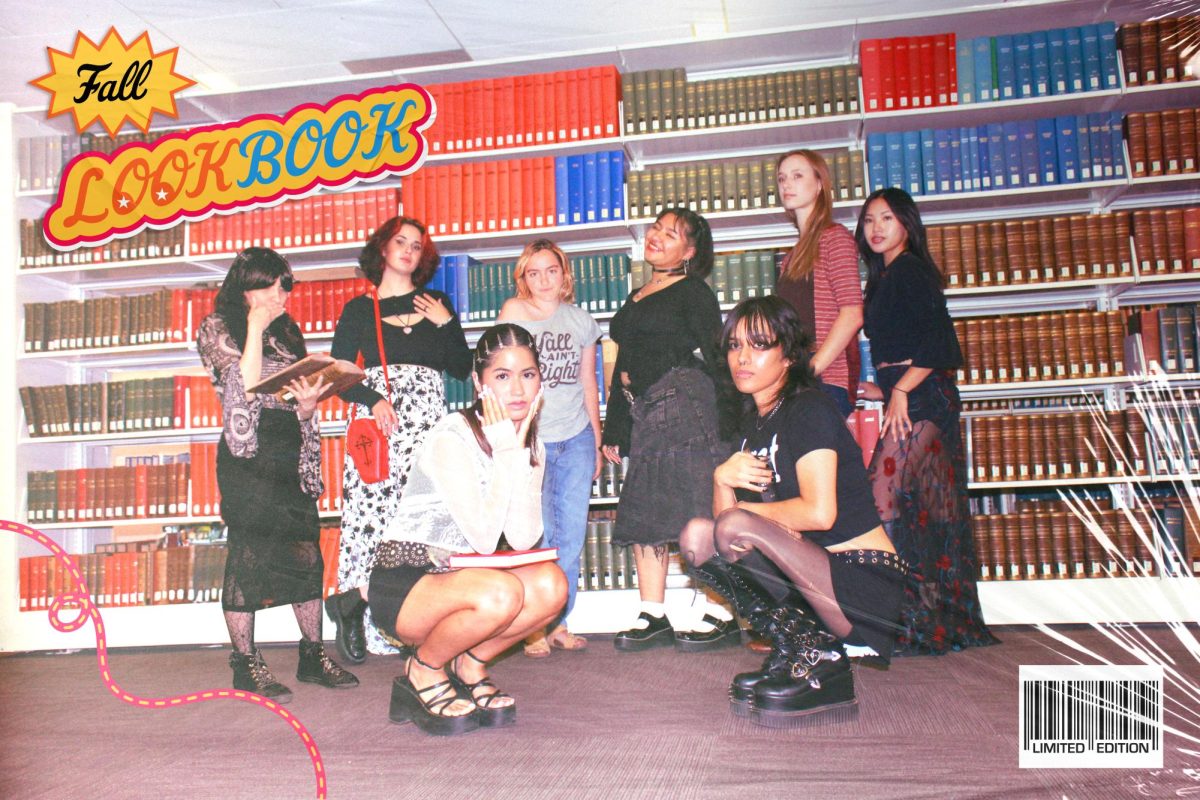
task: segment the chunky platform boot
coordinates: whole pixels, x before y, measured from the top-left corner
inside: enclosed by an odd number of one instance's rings
[[[260,651],[256,647],[251,654],[246,654],[235,651],[230,654],[229,662],[233,672],[233,687],[239,690],[253,692],[281,704],[289,702],[293,696],[291,690],[277,680],[265,663]]]
[[[359,685],[359,680],[355,675],[347,671],[328,657],[321,642],[310,642],[301,640],[299,644],[299,659],[296,677],[303,682],[314,683],[331,689],[352,688]]]
[[[754,723],[771,727],[785,727],[806,716],[856,704],[851,666],[839,639],[821,628],[814,618],[797,613],[783,614],[775,633],[778,642],[777,653],[772,653],[780,662],[769,676],[754,683],[750,717]]]
[[[346,661],[353,664],[362,664],[366,656],[366,645],[364,616],[367,604],[356,587],[344,592],[328,597],[324,603],[326,611],[334,623],[336,630],[335,640],[338,653]]]

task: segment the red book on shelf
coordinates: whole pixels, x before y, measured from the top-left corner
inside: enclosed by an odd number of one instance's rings
[[[897,62],[895,52],[896,39],[892,38],[879,39],[880,89],[880,94],[882,110],[894,110],[899,108],[896,79],[897,71]],[[905,57],[903,73],[907,76],[907,59]]]
[[[910,86],[913,81],[919,81],[919,70],[911,70],[909,64],[909,48],[913,47],[914,52],[920,53],[918,48],[914,47],[912,41],[915,37],[894,37],[892,40],[894,88],[895,108],[908,108],[912,97],[915,93]]]
[[[297,225],[295,215],[295,208],[293,203],[285,201],[279,205],[282,215],[281,226],[282,224],[282,246],[286,248],[297,246],[299,243],[296,239],[296,235]]]
[[[486,192],[486,164],[475,163],[472,169],[472,191],[473,207],[472,211],[473,225],[475,233],[481,233],[487,230],[487,206],[488,198]]]
[[[529,228],[534,226],[537,212],[535,184],[539,176],[534,167],[534,161],[530,159],[524,159],[520,161],[521,185],[521,205],[517,212],[521,215],[518,227]]]
[[[467,126],[469,115],[467,104],[467,94],[465,84],[461,82],[453,83],[449,92],[449,110],[447,116],[447,120],[452,138],[454,151],[463,151],[466,147]]]
[[[932,40],[933,78],[933,90],[932,100],[934,105],[943,106],[951,103],[951,96],[952,86],[950,74],[950,62],[956,59],[956,55],[950,45],[953,34],[939,34],[927,38]]]
[[[28,557],[19,559],[19,611],[27,611],[31,610],[31,565],[32,557]]]
[[[952,32],[947,34],[941,34],[941,37],[945,39],[946,45],[949,81],[948,83],[949,99],[949,104],[958,104],[957,46],[956,38],[956,34]]]
[[[50,556],[39,556],[32,559],[30,571],[31,608],[35,610],[47,608],[49,591],[48,582],[48,573]]]
[[[335,242],[341,242],[354,241],[353,201],[351,195],[345,192],[335,195],[334,219],[335,223]]]
[[[486,567],[491,568],[512,568],[530,564],[552,561],[557,558],[557,547],[526,550],[499,551],[489,554],[472,553],[464,554],[453,554],[449,556],[449,567],[456,568]]]
[[[858,410],[858,442],[863,454],[864,465],[869,465],[880,435],[881,413],[879,409],[869,408]]]
[[[170,342],[181,342],[187,340],[187,291],[183,289],[171,289],[170,294]]]
[[[519,137],[523,146],[529,146],[535,143],[535,133],[537,120],[535,114],[535,102],[536,76],[530,75],[518,76],[516,91],[520,98],[519,107],[521,114],[517,119]]]
[[[502,135],[499,130],[500,121],[502,113],[499,107],[501,96],[498,79],[483,79],[481,91],[482,113],[481,125],[482,133],[482,149],[493,149],[502,146]]]
[[[187,463],[177,462],[170,465],[172,474],[171,508],[169,512],[173,515],[186,516],[188,504],[188,480],[189,472]]]
[[[882,77],[880,69],[880,51],[881,41],[877,39],[866,39],[860,42],[860,68],[863,87],[863,96],[865,111],[870,112],[882,110]]]
[[[915,108],[921,106],[922,95],[921,72],[922,74],[921,62],[920,41],[922,37],[906,37],[908,41],[908,48],[907,53],[909,77],[909,106]]]
[[[516,77],[509,76],[496,80],[496,90],[498,99],[496,105],[496,116],[495,147],[512,147],[516,145],[515,138],[516,129],[515,114]]]
[[[488,115],[487,108],[491,100],[485,92],[485,81],[477,80],[468,83],[466,90],[466,122],[467,126],[465,139],[467,143],[466,150],[478,150],[484,147],[485,136],[489,135],[485,127]]]
[[[424,87],[429,95],[436,112],[435,121],[423,132],[429,144],[429,153],[434,154],[442,153],[444,149],[443,134],[445,127],[445,85],[433,84],[426,84]]]
[[[521,160],[513,160],[506,163],[508,195],[507,199],[508,227],[514,230],[522,228],[522,217],[524,180]]]
[[[533,112],[535,144],[555,142],[554,115],[554,87],[552,75],[547,74],[533,75],[533,91],[534,105]]]
[[[134,475],[134,508],[133,517],[138,518],[144,518],[149,516],[149,488],[148,465],[138,464],[133,467]],[[194,442],[191,447],[195,448]]]
[[[351,193],[353,208],[353,224],[351,229],[354,233],[350,240],[357,242],[365,241],[368,224],[368,218],[367,193],[360,191]]]
[[[553,119],[558,142],[564,142],[569,140],[571,116],[571,100],[572,88],[568,73],[564,71],[553,73],[553,94],[548,96],[548,117]],[[549,113],[551,106],[554,113]]]
[[[602,119],[603,125],[602,136],[606,138],[617,136],[620,132],[621,121],[619,105],[621,77],[616,67],[612,65],[599,68],[603,71],[604,81],[602,88]]]
[[[587,91],[585,82],[581,79],[579,70],[573,70],[562,73],[562,80],[565,84],[566,113],[566,125],[565,132],[567,141],[578,141],[581,137],[580,130],[583,124],[583,107],[587,100]]]
[[[490,161],[484,164],[483,213],[487,231],[491,232],[498,230],[497,202],[498,198],[498,162]]]
[[[498,221],[498,229],[507,231],[510,227],[510,209],[512,197],[510,186],[510,161],[497,162],[496,188],[497,190],[494,196],[494,212]]]
[[[432,220],[426,222],[431,225],[435,222],[438,234],[445,235],[451,232],[450,217],[450,196],[455,193],[451,182],[452,174],[451,168],[443,166],[438,168],[436,172],[436,200],[433,207]]]
[[[583,140],[602,137],[603,125],[603,88],[605,81],[602,67],[592,67],[580,71],[581,75],[581,83],[586,89],[584,99],[582,103],[580,136]]]
[[[918,92],[918,85],[913,85],[914,107],[929,107],[933,105],[936,95],[936,72],[934,48],[935,37],[927,35],[914,38],[918,46],[918,58],[920,79]]]
[[[189,380],[189,376],[173,376],[172,409],[172,428],[181,429],[186,427],[187,405],[187,392]]]

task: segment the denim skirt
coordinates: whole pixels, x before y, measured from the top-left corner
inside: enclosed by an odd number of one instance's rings
[[[697,367],[677,367],[669,371],[633,402],[631,409],[632,427],[628,468],[622,487],[613,534],[614,545],[660,545],[677,541],[684,525],[694,517],[712,518],[712,472],[728,455],[728,445],[719,439],[715,390],[711,379]]]

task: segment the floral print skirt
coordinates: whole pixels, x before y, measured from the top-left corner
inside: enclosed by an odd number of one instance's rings
[[[431,368],[413,365],[388,365],[392,399],[399,421],[398,427],[389,440],[389,478],[376,483],[364,483],[348,453],[345,460],[338,569],[338,588],[342,591],[368,584],[376,551],[387,523],[395,514],[411,468],[429,431],[446,414],[444,387],[441,374]],[[366,635],[368,651],[377,654],[396,653],[398,649],[376,628],[369,609],[366,613]],[[366,368],[367,385],[386,396],[381,367]],[[356,404],[355,415],[370,416],[370,409]]]
[[[905,584],[905,596],[895,648],[895,654],[939,654],[968,647],[998,643],[984,623],[976,588],[977,563],[968,504],[966,463],[959,423],[961,404],[952,374],[937,370],[909,392],[909,416],[914,429],[903,441],[895,442],[890,434],[878,443],[869,470],[877,508],[885,528],[910,571]],[[893,388],[908,367],[900,365],[878,369],[878,382],[888,402]]]

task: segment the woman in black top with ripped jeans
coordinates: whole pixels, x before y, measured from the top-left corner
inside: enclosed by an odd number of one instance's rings
[[[896,651],[913,654],[935,654],[996,642],[983,621],[975,584],[977,564],[968,506],[965,455],[959,425],[961,406],[953,372],[964,361],[945,303],[942,277],[927,249],[924,226],[912,197],[895,187],[874,191],[862,208],[856,233],[860,253],[869,267],[864,328],[877,366],[878,386],[865,385],[866,398],[886,401],[880,439],[869,467],[876,505],[886,530],[910,568]]]

